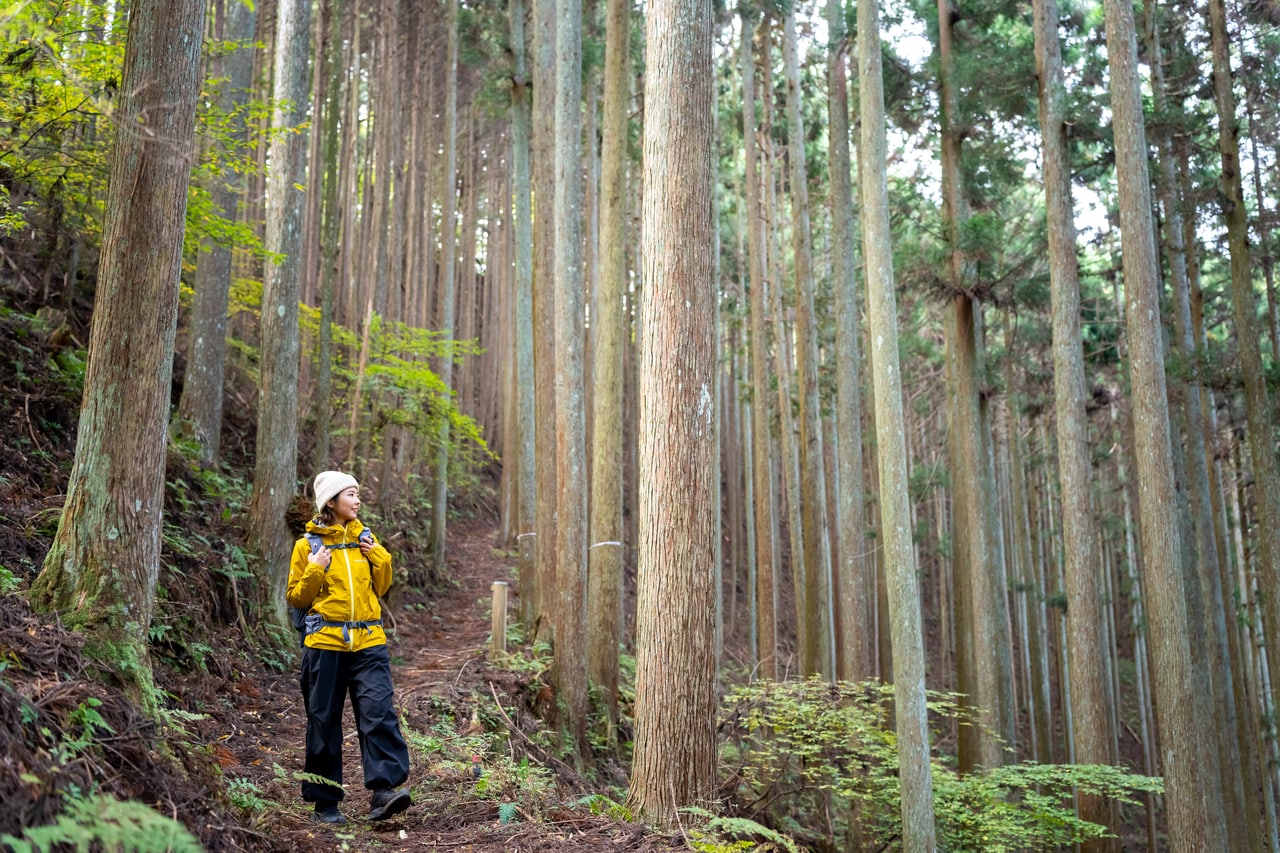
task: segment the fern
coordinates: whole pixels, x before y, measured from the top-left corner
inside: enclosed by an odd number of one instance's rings
[[[296,771],[292,774],[296,780],[303,782],[310,782],[316,784],[326,785],[345,790],[345,786],[332,780],[317,774],[300,771]]]
[[[253,781],[240,777],[232,777],[227,780],[227,795],[232,804],[247,814],[253,814],[264,811],[270,803],[261,796],[262,791]]]
[[[793,853],[800,853],[800,849],[793,839],[786,835],[747,818],[718,816],[704,809],[692,807],[679,810],[686,813],[708,819],[702,830],[695,830],[693,834],[703,841],[713,841],[720,847],[720,836],[761,836],[777,847]],[[738,842],[734,841],[727,845],[732,849]],[[755,846],[757,850],[771,848]]]
[[[498,809],[499,823],[505,825],[514,822],[518,815],[518,808],[515,802],[506,802],[499,805]]]
[[[635,819],[632,810],[625,805],[621,804],[602,794],[594,793],[583,797],[574,802],[574,806],[586,806],[593,815],[603,815],[615,820],[631,822]]]
[[[118,800],[110,795],[94,795],[89,797],[69,799],[64,810],[53,824],[26,829],[21,837],[6,835],[0,836],[0,845],[7,846],[16,853],[43,853],[68,847],[80,853],[102,849],[111,853],[164,853],[202,853],[203,848],[183,825],[139,802]]]

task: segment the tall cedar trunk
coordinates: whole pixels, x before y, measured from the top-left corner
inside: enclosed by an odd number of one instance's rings
[[[743,137],[745,141],[747,227],[749,236],[747,241],[750,281],[752,416],[752,476],[756,499],[753,503],[753,520],[756,542],[756,628],[759,670],[762,678],[777,678],[777,635],[779,543],[777,516],[776,468],[774,459],[768,387],[769,382],[766,277],[767,266],[765,224],[761,211],[761,173],[755,113],[755,69],[754,52],[755,28],[745,8],[741,17],[743,110]]]
[[[596,333],[592,366],[593,415],[592,420],[591,522],[589,562],[589,673],[592,685],[601,692],[611,729],[617,717],[618,651],[622,636],[623,553],[622,510],[622,387],[623,348],[626,331],[623,298],[626,288],[626,234],[627,228],[626,181],[630,56],[630,0],[609,0],[607,7],[603,118],[599,296],[591,321]]]
[[[1090,499],[1092,471],[1081,326],[1077,252],[1072,208],[1070,163],[1066,132],[1065,96],[1058,30],[1057,0],[1034,0],[1034,33],[1037,64],[1050,275],[1058,473],[1062,499],[1063,548],[1066,584],[1072,733],[1077,763],[1117,764],[1118,746],[1112,722],[1114,701],[1100,662],[1107,651],[1102,647],[1103,605],[1096,530]],[[1116,830],[1118,818],[1114,805],[1104,798],[1079,796],[1080,818]],[[1117,850],[1117,839],[1096,839],[1084,847],[1091,851]]]
[[[439,328],[447,340],[456,338],[456,254],[458,229],[456,224],[457,190],[458,14],[458,0],[447,0],[447,43],[443,134],[444,160],[443,199],[441,219],[441,279],[440,283],[441,313]],[[450,451],[450,421],[443,417],[438,430],[438,443],[433,483],[434,487],[429,545],[432,570],[439,577],[443,577],[448,501],[448,471]],[[453,381],[453,357],[448,352],[439,359],[436,371],[444,388],[451,389]]]
[[[1209,0],[1208,15],[1213,51],[1213,80],[1219,126],[1218,143],[1222,164],[1221,206],[1227,229],[1231,272],[1231,290],[1236,339],[1244,388],[1250,455],[1252,459],[1258,517],[1267,521],[1259,526],[1258,570],[1263,590],[1280,591],[1280,526],[1269,521],[1280,516],[1280,487],[1274,453],[1273,430],[1257,331],[1256,310],[1249,259],[1247,209],[1242,193],[1239,152],[1239,126],[1235,111],[1224,6],[1221,0]],[[1280,594],[1270,593],[1263,596],[1265,611],[1265,640],[1273,692],[1280,681]]]
[[[771,227],[766,231],[768,280],[777,284],[769,290],[777,400],[777,425],[781,455],[780,475],[786,500],[787,528],[793,597],[795,605],[796,637],[800,658],[808,657],[805,647],[809,637],[803,629],[807,610],[803,580],[804,552],[803,527],[800,509],[800,470],[793,415],[791,357],[794,348],[785,323],[785,309],[781,282],[784,276],[784,262],[779,233],[777,194],[776,154],[769,129],[773,127],[772,39],[770,21],[766,19],[761,30],[763,45],[763,126],[762,139],[765,145],[763,209]]]
[[[30,597],[41,609],[60,609],[62,618],[86,634],[86,652],[112,669],[137,703],[155,709],[147,641],[159,569],[168,417],[187,193],[194,152],[194,128],[205,11],[205,0],[134,0],[130,10],[96,296],[75,455],[59,527]]]
[[[826,483],[818,383],[818,349],[812,273],[812,251],[803,122],[801,116],[800,74],[794,5],[784,18],[783,39],[792,215],[791,231],[795,268],[796,300],[796,369],[799,386],[799,457],[802,482],[807,489],[800,501],[804,554],[803,565],[796,564],[797,583],[805,585],[803,621],[796,628],[806,636],[801,648],[800,673],[832,676],[831,567]]]
[[[716,758],[715,568],[719,530],[716,423],[714,402],[716,342],[714,271],[713,175],[714,77],[712,61],[712,8],[709,0],[652,0],[646,10],[643,234],[664,236],[642,241],[646,288],[640,350],[639,471],[643,479],[639,497],[635,746],[630,796],[639,817],[663,827],[675,826],[679,808],[704,804],[714,795]]]
[[[200,460],[207,466],[219,458],[226,354],[226,321],[229,291],[232,275],[232,247],[216,244],[198,257],[182,395],[179,402],[180,422],[200,448]],[[224,78],[218,96],[218,111],[233,115],[248,99],[254,52],[249,45],[253,39],[255,16],[251,6],[242,2],[229,2],[218,24],[220,39],[240,46],[212,60],[211,77]],[[229,222],[235,222],[243,188],[242,177],[233,172],[218,178],[210,189],[212,206]],[[232,142],[243,143],[247,136],[247,128],[241,119],[232,125]]]
[[[261,320],[261,378],[253,493],[249,508],[251,540],[261,556],[263,576],[259,594],[264,616],[285,624],[284,588],[292,539],[284,514],[294,493],[297,474],[297,433],[299,336],[298,325],[300,282],[301,223],[307,135],[305,127],[309,79],[307,68],[310,49],[310,3],[280,0],[277,10],[274,83],[275,111],[272,124],[278,134],[271,143],[266,248],[282,259],[267,263],[263,289]]]
[[[533,320],[535,387],[544,391],[535,396],[535,576],[536,602],[532,626],[539,639],[549,638],[553,630],[550,609],[555,586],[556,550],[556,421],[555,374],[554,227],[553,202],[555,178],[555,64],[557,0],[533,0],[532,191],[535,217],[534,224]]]
[[[354,285],[354,248],[357,235],[358,219],[355,212],[359,205],[357,194],[358,181],[356,160],[358,128],[356,122],[343,122],[341,152],[339,160],[339,182],[341,198],[339,209],[343,211],[344,223],[339,253],[342,260],[338,291],[343,294],[343,301],[335,309],[335,319],[355,329],[357,321],[357,289]],[[356,84],[361,75],[361,31],[360,0],[356,0],[354,7],[349,7],[350,34],[344,67],[346,71],[346,115],[358,115],[360,86]],[[348,437],[348,447],[354,439],[353,435]]]
[[[972,676],[972,684],[961,678],[958,690],[969,696],[986,727],[972,730],[972,739],[961,738],[960,766],[966,770],[976,765],[992,767],[1005,763],[1005,751],[993,735],[998,735],[1012,749],[1017,738],[1012,705],[1012,662],[1009,654],[1005,597],[988,515],[991,474],[983,438],[983,420],[980,397],[981,365],[980,336],[981,304],[968,293],[970,272],[959,234],[967,214],[962,188],[961,159],[963,132],[958,119],[958,97],[951,38],[953,13],[950,0],[938,0],[939,50],[941,81],[943,206],[950,249],[951,318],[947,324],[952,410],[952,467],[954,479],[954,504],[962,514],[952,526],[958,549],[963,548],[965,557],[957,571],[965,574],[971,632],[958,632],[957,639],[969,645],[966,655],[973,668],[962,667],[959,674]]]
[[[1188,575],[1188,617],[1200,619],[1196,631],[1205,641],[1191,646],[1194,658],[1213,688],[1196,697],[1202,704],[1198,713],[1213,714],[1217,720],[1218,752],[1227,827],[1234,849],[1255,849],[1261,846],[1261,838],[1247,839],[1263,825],[1256,797],[1245,795],[1244,779],[1256,780],[1254,748],[1241,749],[1225,608],[1210,485],[1204,427],[1202,383],[1194,370],[1177,382],[1181,395],[1185,438],[1184,455],[1189,498],[1194,578]],[[1178,193],[1175,162],[1167,125],[1158,122],[1153,128],[1159,154],[1157,162],[1157,194],[1164,213],[1164,241],[1173,296],[1177,349],[1188,366],[1197,364],[1184,236],[1183,209]],[[1151,58],[1151,94],[1158,115],[1167,115],[1168,106],[1157,3],[1147,3],[1147,47]]]
[[[860,680],[872,677],[875,671],[874,630],[874,578],[863,552],[867,551],[862,444],[861,361],[854,256],[855,242],[849,142],[849,111],[846,67],[847,51],[843,0],[826,0],[829,43],[827,61],[831,215],[832,282],[836,306],[837,441],[837,566],[835,577],[837,608],[836,630],[836,669],[839,679]]]
[[[339,108],[342,102],[342,41],[338,17],[340,8],[335,0],[323,4],[323,16],[324,111],[320,127],[323,134],[320,169],[322,169],[320,323],[318,341],[316,387],[317,413],[315,428],[316,441],[312,456],[312,469],[319,471],[330,467],[331,423],[328,412],[332,411],[332,354],[335,288],[338,269],[339,231],[338,189],[340,176],[338,168],[339,144],[338,130]]]
[[[535,539],[534,534],[536,494],[535,467],[535,428],[533,294],[533,248],[529,150],[531,113],[529,81],[525,58],[525,0],[510,0],[510,21],[513,62],[512,101],[512,166],[515,257],[515,354],[520,432],[519,448],[515,448],[518,471],[518,532],[520,617],[525,626],[532,626],[536,613]]]
[[[555,370],[556,556],[554,589],[555,661],[551,677],[567,712],[570,732],[580,752],[585,746],[588,705],[586,646],[586,501],[583,342],[582,195],[581,0],[558,0],[556,33],[555,166],[554,212],[555,226]]]
[[[1171,843],[1180,850],[1227,850],[1219,785],[1204,783],[1204,776],[1216,778],[1216,754],[1207,747],[1213,741],[1212,720],[1199,718],[1185,698],[1205,685],[1192,683],[1191,662],[1171,447],[1159,307],[1158,264],[1154,249],[1144,121],[1140,96],[1132,6],[1120,0],[1104,0],[1122,237],[1127,326],[1134,419],[1141,427],[1134,430],[1145,587],[1155,692],[1166,784],[1166,810]]]
[[[399,194],[397,137],[401,136],[399,125],[398,47],[399,5],[391,0],[381,0],[377,16],[376,54],[373,67],[378,72],[371,82],[374,137],[371,171],[371,191],[375,220],[373,230],[376,249],[372,249],[374,260],[373,273],[374,311],[382,324],[396,319],[393,298],[397,249],[393,252],[395,207],[394,200]],[[376,439],[380,440],[384,452],[394,442],[396,427],[390,423],[382,424],[376,416],[364,437],[368,449],[357,457],[357,465],[366,473],[361,475],[377,486],[377,499],[387,501],[385,456],[378,474],[374,474]],[[393,392],[373,388],[369,398],[371,414],[394,406]],[[437,532],[433,525],[432,536]]]
[[[863,0],[858,5],[857,29],[861,128],[860,160],[863,242],[866,278],[881,505],[881,536],[891,632],[904,850],[927,853],[936,849],[929,737],[925,690],[925,665],[916,560],[913,548],[897,327],[897,320],[886,170],[886,134],[878,2]]]

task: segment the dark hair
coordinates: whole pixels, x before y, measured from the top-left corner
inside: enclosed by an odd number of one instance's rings
[[[330,526],[334,524],[336,520],[335,515],[335,509],[333,505],[334,499],[330,499],[321,509],[316,517],[321,524],[325,526]]]

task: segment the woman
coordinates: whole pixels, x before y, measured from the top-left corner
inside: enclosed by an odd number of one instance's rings
[[[388,650],[382,625],[379,597],[386,594],[392,582],[391,555],[357,518],[360,507],[359,484],[350,474],[326,470],[315,477],[314,488],[317,516],[306,525],[308,535],[298,540],[293,551],[286,597],[290,605],[306,611],[300,685],[307,717],[305,772],[331,780],[333,785],[307,781],[302,784],[303,800],[314,803],[314,819],[328,824],[346,823],[337,805],[342,798],[342,715],[345,695],[350,693],[361,749],[365,787],[373,792],[369,820],[382,820],[404,811],[412,803],[409,791],[403,787],[409,772],[408,750],[395,712]]]

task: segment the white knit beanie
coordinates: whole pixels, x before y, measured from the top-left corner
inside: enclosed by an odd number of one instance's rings
[[[313,488],[317,512],[322,511],[325,505],[332,499],[347,488],[354,487],[359,488],[358,481],[351,475],[337,471],[325,471],[316,475]]]

